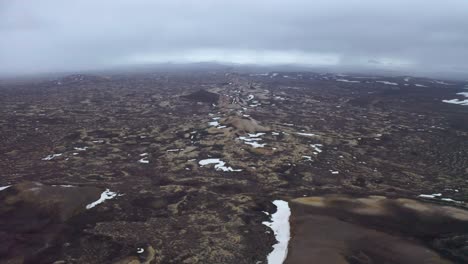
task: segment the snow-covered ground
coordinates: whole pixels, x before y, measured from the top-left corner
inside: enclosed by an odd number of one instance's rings
[[[244,143],[253,147],[253,148],[257,148],[264,147],[267,145],[263,143],[258,143],[263,139],[259,137],[266,134],[264,133],[257,133],[255,134],[248,134],[248,137],[241,136],[239,139],[244,142]]]
[[[449,100],[443,100],[441,101],[445,103],[456,104],[466,106],[468,106],[468,99],[463,100],[457,99],[453,99]],[[461,93],[457,93],[457,95],[461,95],[465,97],[468,97],[468,92],[459,92]]]
[[[450,100],[442,100],[444,103],[457,104],[459,105],[468,106],[468,99],[462,100],[456,99],[452,99]]]
[[[453,85],[448,83],[441,81],[434,80],[436,81],[432,81],[435,83],[445,85]]]
[[[57,157],[59,157],[63,155],[62,153],[57,153],[59,154],[53,154],[49,155],[42,159],[43,160],[48,161],[53,159]]]
[[[142,157],[144,157],[139,160],[138,159],[138,163],[142,163],[147,164],[149,163],[148,157],[148,153],[143,153],[139,155]]]
[[[218,120],[222,119],[219,117],[214,117],[213,116],[212,121],[208,122],[208,125],[214,127],[218,128],[219,129],[226,128],[226,126],[222,125],[221,126]],[[212,115],[211,113],[210,115]]]
[[[276,200],[272,203],[277,206],[277,211],[271,215],[271,222],[263,222],[263,224],[269,227],[273,230],[275,237],[278,242],[277,244],[273,245],[273,251],[268,254],[267,259],[267,264],[282,264],[287,257],[288,249],[288,245],[290,238],[290,224],[289,220],[291,213],[288,202],[280,200]]]
[[[436,193],[432,194],[422,194],[418,195],[418,197],[428,199],[439,199],[443,201],[457,203],[461,204],[465,202],[461,201],[458,201],[450,198],[446,198],[442,197],[442,193]]]
[[[315,134],[309,133],[298,132],[295,134],[299,135],[304,136],[317,136]]]
[[[102,194],[101,192],[101,197],[97,200],[92,203],[88,204],[86,207],[88,210],[94,207],[99,204],[103,203],[105,200],[109,200],[114,198],[118,195],[116,192],[112,192],[108,189],[106,189]]]
[[[210,126],[218,126],[219,124],[219,122],[217,121],[212,121],[208,123]]]
[[[79,151],[85,151],[89,148],[87,147],[74,147],[74,150]]]
[[[226,166],[225,167],[226,163],[218,158],[211,158],[209,159],[200,160],[198,164],[202,167],[211,164],[215,164],[215,169],[219,171],[230,172],[235,172],[242,171],[242,169],[233,169],[232,167]]]
[[[355,83],[360,83],[360,81],[355,81],[343,79],[336,79],[336,81],[340,82]]]
[[[313,154],[314,153],[316,155],[317,155],[322,152],[321,146],[322,147],[324,146],[321,144],[312,144],[310,145],[314,150]]]
[[[2,191],[12,186],[10,185],[6,185],[8,186],[0,186],[0,191]]]
[[[385,81],[375,81],[378,83],[382,83],[383,84],[396,86],[399,84],[397,83]]]

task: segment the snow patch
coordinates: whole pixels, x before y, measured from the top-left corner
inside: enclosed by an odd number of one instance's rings
[[[114,198],[118,195],[116,192],[112,192],[108,189],[106,189],[102,194],[101,192],[101,197],[97,200],[92,203],[88,204],[86,207],[88,210],[94,207],[99,204],[103,203],[105,200],[109,200]]]
[[[43,160],[48,161],[53,159],[57,157],[59,157],[63,155],[62,153],[57,153],[59,154],[53,154],[49,155],[46,157],[41,160]]]
[[[434,194],[422,194],[418,195],[418,197],[428,199],[435,199],[447,202],[451,202],[461,204],[465,203],[463,201],[459,201],[449,198],[444,198],[441,193],[436,193]]]
[[[277,206],[277,211],[271,215],[271,222],[263,222],[263,224],[271,228],[274,233],[275,237],[278,242],[277,244],[273,245],[273,251],[268,254],[267,259],[267,264],[282,264],[287,257],[288,249],[288,245],[290,238],[290,224],[289,220],[291,213],[288,202],[280,200],[276,200],[272,203]]]
[[[383,84],[396,86],[399,84],[397,83],[385,81],[375,81],[378,83],[382,83]]]
[[[314,153],[316,155],[317,155],[322,152],[321,146],[322,147],[324,146],[321,144],[312,144],[310,145],[314,150],[313,154]]]
[[[259,137],[263,135],[265,135],[265,133],[261,133],[251,134],[252,133],[248,134],[248,137],[246,137],[242,136],[238,138],[242,141],[244,141],[244,143],[253,147],[254,148],[266,147],[266,144],[259,143],[257,142],[263,140],[260,138]]]
[[[219,122],[217,121],[214,121],[207,123],[211,126],[218,126],[219,124]]]
[[[459,105],[468,106],[468,99],[462,100],[457,99],[454,99],[450,100],[442,100],[442,102],[446,103],[455,104]]]
[[[340,82],[355,83],[360,83],[360,81],[354,81],[343,79],[336,79],[336,81]]]
[[[177,152],[185,150],[183,149],[170,149],[166,150],[166,152]]]
[[[229,171],[235,172],[242,171],[242,169],[234,169],[231,167],[225,166],[226,163],[223,161],[217,158],[209,158],[211,159],[207,159],[201,160],[200,159],[199,164],[201,167],[212,164],[215,164],[214,168],[218,171],[231,172]]]
[[[436,81],[432,81],[435,83],[445,85],[453,85],[442,81],[434,80]]]
[[[303,136],[315,136],[317,135],[310,133],[306,133],[298,132],[295,134]]]
[[[253,137],[254,138],[259,137],[263,135],[265,135],[265,133],[259,133],[253,134],[249,133],[249,135],[248,133],[249,137]]]
[[[6,185],[8,186],[0,186],[0,191],[2,191],[12,186],[10,185]]]
[[[74,150],[79,151],[85,151],[89,148],[87,147],[81,147],[83,148],[79,147],[74,147]]]
[[[138,159],[138,163],[148,164],[149,162],[148,158],[146,157],[143,158],[139,160]]]

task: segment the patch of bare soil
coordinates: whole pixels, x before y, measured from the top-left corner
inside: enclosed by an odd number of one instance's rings
[[[290,249],[286,263],[416,263],[451,263],[451,260],[464,262],[468,260],[463,252],[464,248],[455,246],[448,250],[441,256],[436,250],[439,239],[447,235],[462,234],[468,232],[468,211],[452,207],[430,204],[408,199],[390,199],[382,196],[356,197],[333,195],[321,197],[307,197],[295,199],[291,204],[292,210],[292,238],[290,244]]]

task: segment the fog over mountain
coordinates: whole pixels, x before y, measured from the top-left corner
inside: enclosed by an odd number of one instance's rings
[[[437,1],[433,0],[384,0],[380,1],[362,0],[289,0],[224,1],[214,0],[173,0],[169,1],[133,0],[70,1],[52,0],[1,0],[0,8],[0,75],[31,74],[62,71],[78,71],[167,62],[184,63],[213,61],[225,63],[272,65],[305,65],[350,70],[390,70],[411,74],[441,74],[460,75],[468,70],[468,1],[460,0]]]

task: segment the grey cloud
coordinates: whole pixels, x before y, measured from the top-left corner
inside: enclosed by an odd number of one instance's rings
[[[64,1],[60,0],[0,0],[0,74],[31,73],[71,70],[84,70],[110,67],[116,65],[171,61],[178,62],[211,60],[270,64],[279,63],[323,64],[341,66],[401,68],[408,71],[423,69],[434,71],[468,71],[468,2],[463,0],[414,0],[410,1],[396,0],[315,0],[256,0],[221,1],[217,0],[99,0]]]

